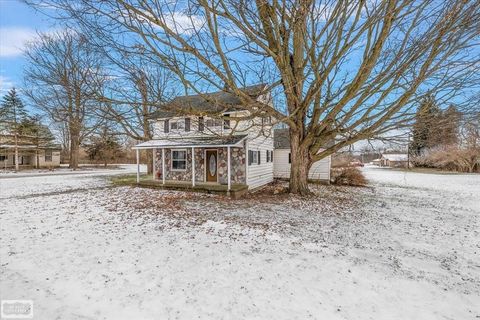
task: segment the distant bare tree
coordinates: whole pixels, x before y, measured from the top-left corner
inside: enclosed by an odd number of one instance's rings
[[[289,125],[292,150],[290,188],[292,193],[309,194],[307,178],[312,163],[360,140],[382,135],[390,130],[411,124],[414,102],[430,91],[441,92],[445,99],[455,96],[466,86],[478,86],[479,64],[478,44],[480,25],[480,4],[478,0],[413,1],[407,0],[364,1],[262,0],[192,0],[188,1],[136,0],[46,0],[48,4],[57,8],[62,17],[71,19],[103,41],[105,46],[113,46],[167,67],[176,74],[188,91],[200,94],[207,89],[228,90],[240,98],[246,108],[255,114],[272,116]],[[286,108],[254,101],[240,88],[247,82],[257,82],[259,71],[271,77],[269,89],[282,98]],[[37,5],[40,0],[26,0]],[[329,142],[329,147],[322,149]]]
[[[79,158],[79,149],[83,139],[91,133],[99,125],[99,120],[95,115],[95,111],[99,104],[95,99],[96,93],[102,90],[106,79],[102,72],[100,56],[89,46],[85,36],[69,29],[52,34],[40,34],[38,40],[30,44],[26,53],[28,64],[25,72],[26,94],[31,100],[35,106],[44,111],[53,121],[62,123],[61,128],[65,131],[63,136],[68,137],[69,159],[69,167],[77,169]]]
[[[154,137],[151,115],[157,109],[158,105],[170,99],[173,95],[171,86],[174,81],[173,77],[170,71],[158,65],[149,64],[139,60],[130,61],[124,57],[120,58],[114,54],[105,52],[104,53],[111,66],[110,73],[114,75],[107,85],[107,93],[97,97],[105,106],[98,111],[100,117],[108,121],[115,121],[126,136],[139,141],[146,141],[150,140]],[[153,159],[151,153],[147,153],[147,165],[148,173],[151,173],[153,169]]]

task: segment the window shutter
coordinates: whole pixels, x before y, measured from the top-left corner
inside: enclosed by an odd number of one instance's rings
[[[252,163],[253,158],[252,153],[252,152],[250,149],[248,152],[248,165],[251,165]]]
[[[258,164],[261,164],[261,152],[259,152],[261,151],[257,152],[258,158]]]
[[[199,117],[198,120],[198,125],[199,131],[204,131],[204,119],[203,117]]]
[[[269,160],[269,150],[266,150],[266,161],[268,164]]]
[[[288,159],[288,163],[291,163],[291,153],[289,153]]]
[[[190,126],[191,122],[190,118],[185,118],[185,131],[188,132],[190,131]]]
[[[230,129],[230,122],[229,115],[225,115],[224,124],[224,129]]]
[[[164,132],[167,133],[169,132],[169,120],[167,119],[168,120],[164,120]]]
[[[272,149],[271,154],[271,162],[275,161],[274,160],[274,152]]]

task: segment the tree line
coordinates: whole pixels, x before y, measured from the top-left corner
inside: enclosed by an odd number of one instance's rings
[[[450,105],[446,108],[441,108],[436,101],[433,95],[425,97],[420,103],[415,118],[415,122],[412,129],[412,140],[409,149],[414,165],[424,167],[430,167],[442,169],[469,172],[480,170],[480,113],[465,115],[458,111],[455,105]]]
[[[53,8],[57,19],[66,26],[65,31],[44,35],[27,49],[28,67],[26,71],[27,96],[50,117],[61,123],[69,141],[72,163],[76,161],[77,148],[87,136],[107,120],[123,133],[136,140],[150,140],[153,134],[148,115],[177,94],[201,94],[212,91],[226,90],[238,97],[245,109],[258,116],[270,116],[289,127],[292,153],[290,189],[292,193],[308,194],[308,171],[313,163],[361,140],[384,136],[388,131],[410,128],[415,120],[417,102],[433,94],[443,102],[463,95],[466,102],[478,90],[480,59],[478,44],[480,24],[480,4],[478,0],[416,1],[398,0],[376,1],[299,1],[188,0],[183,1],[87,0],[72,1],[66,0],[24,0],[37,9]],[[240,89],[250,83],[269,83],[265,91],[274,96],[274,104],[254,100]],[[463,114],[475,109],[478,104],[456,105]]]

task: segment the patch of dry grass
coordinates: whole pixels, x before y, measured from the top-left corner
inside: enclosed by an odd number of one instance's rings
[[[344,167],[342,168],[336,168],[332,169],[331,174],[331,180],[332,184],[336,185],[359,186],[367,186],[367,180],[363,174],[358,168],[354,167]]]

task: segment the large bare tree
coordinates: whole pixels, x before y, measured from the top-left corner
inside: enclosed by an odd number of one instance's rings
[[[69,158],[69,166],[74,169],[78,168],[80,146],[85,137],[89,135],[100,124],[95,112],[99,104],[95,98],[97,93],[102,91],[106,78],[102,71],[101,61],[98,54],[89,45],[85,36],[71,30],[65,30],[49,34],[40,34],[38,40],[30,44],[26,53],[28,64],[25,73],[26,94],[37,107],[45,112],[55,123],[60,123],[68,140]]]
[[[111,80],[107,83],[105,93],[97,96],[98,100],[103,102],[104,107],[97,110],[99,116],[107,121],[115,121],[123,133],[128,137],[137,141],[147,141],[152,139],[154,135],[151,116],[159,104],[167,101],[172,97],[174,90],[170,88],[174,80],[170,71],[161,67],[157,64],[151,64],[134,57],[130,59],[121,54],[121,52],[115,52],[115,48],[103,48],[90,39],[91,43],[97,47],[103,54],[109,64],[109,73]],[[146,153],[148,174],[153,171],[153,162],[152,153]]]
[[[478,89],[480,10],[479,0],[428,0],[420,1],[400,0],[346,1],[280,0],[199,0],[181,1],[143,0],[79,0],[74,3],[68,0],[48,0],[49,5],[57,7],[64,17],[75,20],[79,26],[105,40],[104,45],[120,47],[125,52],[137,55],[168,68],[177,75],[189,92],[200,93],[207,89],[226,89],[238,96],[246,108],[254,112],[273,116],[290,127],[291,150],[290,192],[308,194],[307,176],[312,163],[360,140],[371,138],[409,124],[414,113],[414,102],[430,92],[440,93],[445,98],[457,97],[465,87],[474,86]],[[247,83],[257,82],[258,74],[269,75],[269,88],[283,105],[263,104],[253,100],[240,88]]]

